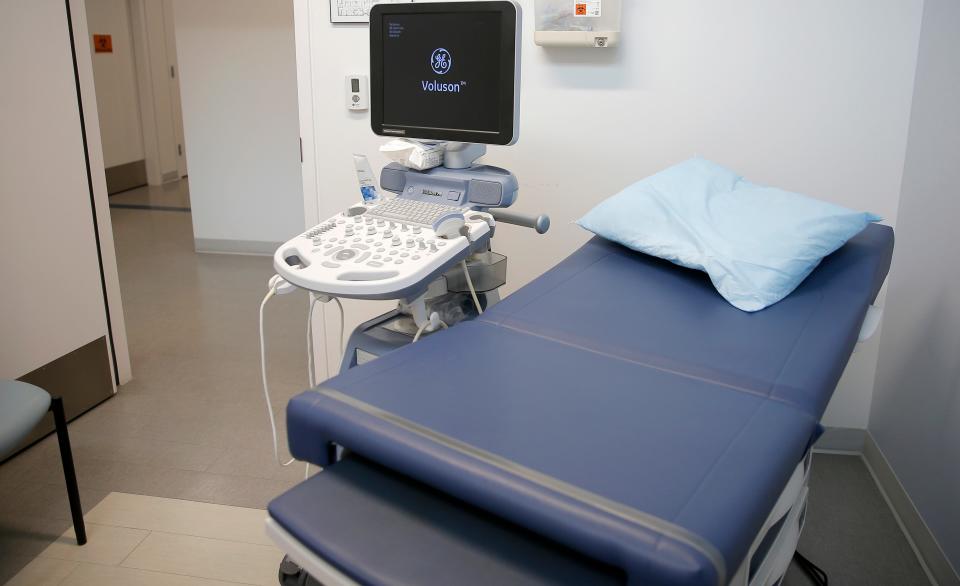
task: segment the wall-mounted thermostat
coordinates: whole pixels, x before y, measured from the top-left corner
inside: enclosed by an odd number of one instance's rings
[[[369,97],[368,76],[353,75],[346,77],[346,102],[348,110],[357,111],[363,111],[369,109]]]
[[[535,0],[536,19],[535,44],[542,46],[573,46],[604,48],[616,46],[619,42],[621,31],[621,0]]]

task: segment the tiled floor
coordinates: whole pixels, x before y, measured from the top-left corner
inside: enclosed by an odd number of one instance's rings
[[[863,460],[855,455],[815,454],[812,468],[807,521],[797,549],[828,573],[831,584],[865,586],[930,586],[930,582]],[[813,586],[813,582],[793,564],[783,586]]]
[[[139,206],[153,206],[159,208],[167,208],[185,210],[189,210],[190,204],[188,180],[184,179],[158,186],[143,186],[109,196],[109,204],[114,207]]]
[[[12,578],[6,586],[209,586],[234,584],[276,586],[277,571],[282,555],[264,535],[263,525],[266,514],[263,510],[234,507],[120,493],[110,493],[86,515],[89,542],[81,547],[76,545],[72,530],[68,530]]]
[[[122,293],[134,378],[116,396],[69,425],[84,506],[88,510],[113,491],[257,508],[304,477],[302,465],[282,468],[273,462],[270,432],[260,381],[257,310],[272,271],[270,258],[261,257],[195,254],[190,213],[133,209],[112,209]],[[0,585],[70,526],[55,437],[50,437],[0,466]],[[306,295],[292,294],[273,299],[267,309],[268,364],[274,408],[279,415],[290,396],[306,388],[305,331]],[[282,416],[277,419],[284,437]]]

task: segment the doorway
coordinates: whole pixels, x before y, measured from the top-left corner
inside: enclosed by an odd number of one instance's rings
[[[190,210],[187,169],[172,0],[86,0],[86,7],[90,46],[110,206],[115,208]]]

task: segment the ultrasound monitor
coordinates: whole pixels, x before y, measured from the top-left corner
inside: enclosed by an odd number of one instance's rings
[[[514,144],[518,138],[521,8],[513,1],[470,1],[375,5],[370,13],[371,113],[373,132],[383,136],[441,141],[503,145]]]

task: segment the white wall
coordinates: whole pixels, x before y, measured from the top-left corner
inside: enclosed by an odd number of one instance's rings
[[[570,223],[598,202],[632,182],[697,153],[715,160],[753,179],[880,214],[895,222],[904,156],[921,15],[921,0],[795,0],[787,2],[676,0],[668,2],[623,2],[623,46],[613,50],[547,49],[533,45],[533,1],[522,0],[525,11],[520,142],[513,147],[492,147],[485,161],[511,169],[522,182],[517,210],[550,213],[555,226],[542,238],[528,230],[507,227],[499,231],[494,247],[510,257],[508,290],[517,288],[558,262],[590,236]],[[368,116],[345,111],[342,77],[368,71],[367,29],[329,24],[325,3],[300,2],[297,17],[309,21],[310,43],[299,42],[304,54],[312,55],[313,106],[306,121],[322,139],[314,156],[322,188],[316,205],[320,218],[333,214],[356,199],[357,190],[350,153],[367,152],[376,166],[385,162],[375,151],[384,139],[371,135]],[[825,420],[829,425],[866,428],[877,352],[875,341],[857,352]],[[377,308],[350,304],[355,321]]]
[[[97,103],[105,164],[107,168],[144,159],[143,142],[134,55],[134,48],[127,0],[86,0],[89,33],[86,38],[92,57]],[[92,40],[92,34],[108,34],[112,36],[113,53],[94,53]]]
[[[275,245],[286,240],[304,227],[300,163],[296,67],[292,1],[242,0],[176,0],[174,10],[185,132],[188,149],[194,233],[199,248],[247,249],[251,252],[272,252]]]
[[[82,139],[75,81],[64,3],[54,0],[0,3],[0,22],[18,23],[0,35],[0,76],[13,87],[30,88],[30,91],[0,91],[0,214],[0,270],[4,286],[0,288],[0,378],[17,378],[108,333]],[[110,301],[118,369],[122,383],[131,378],[105,185],[90,57],[82,40],[87,36],[83,0],[71,2],[78,47],[78,58],[96,209],[107,294]],[[24,58],[23,47],[30,46],[29,58]]]
[[[889,290],[875,394],[869,430],[955,568],[960,569],[960,436],[960,244],[956,236],[956,219],[960,214],[960,109],[960,69],[956,66],[960,48],[960,4],[953,0],[926,0],[910,131],[899,216],[894,264]]]

